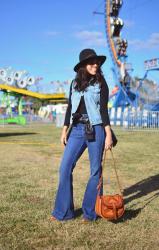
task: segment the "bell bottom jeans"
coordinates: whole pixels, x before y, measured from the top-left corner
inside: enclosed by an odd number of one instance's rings
[[[101,165],[103,153],[105,142],[105,130],[102,124],[94,125],[94,133],[95,135],[93,140],[87,140],[85,137],[84,124],[78,123],[73,126],[67,143],[64,152],[61,162],[59,173],[59,184],[56,196],[54,209],[51,214],[59,220],[65,220],[72,219],[74,216],[73,188],[73,178],[72,173],[77,161],[80,157],[86,148],[88,147],[88,151],[90,164],[90,177],[87,184],[84,196],[82,205],[83,217],[90,220],[96,220],[97,216],[95,212],[95,205],[97,193],[97,187],[101,173]],[[103,191],[103,188],[101,188],[101,195]]]

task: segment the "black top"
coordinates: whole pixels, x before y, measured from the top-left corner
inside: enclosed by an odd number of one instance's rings
[[[100,98],[100,111],[103,125],[105,126],[110,125],[109,115],[108,113],[108,109],[107,107],[109,95],[109,90],[106,81],[101,85]],[[72,106],[71,101],[72,87],[72,83],[71,83],[69,95],[68,106],[66,112],[64,124],[65,126],[69,126],[70,122],[71,112]],[[83,114],[87,114],[87,112],[85,104],[84,98],[82,95],[81,98],[80,103],[76,112]]]

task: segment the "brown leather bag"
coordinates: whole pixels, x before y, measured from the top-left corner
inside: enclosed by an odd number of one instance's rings
[[[103,218],[107,219],[108,220],[116,220],[121,217],[124,213],[125,209],[124,208],[124,203],[122,191],[120,184],[119,179],[115,165],[115,161],[113,155],[112,150],[110,150],[112,155],[114,168],[117,180],[118,186],[119,186],[120,194],[110,195],[100,195],[100,190],[102,183],[102,173],[101,175],[98,186],[97,185],[98,192],[96,200],[95,209],[96,214]],[[104,162],[105,164],[106,153],[106,149],[104,152]],[[102,165],[104,165],[103,163]],[[103,169],[102,170],[103,172]]]

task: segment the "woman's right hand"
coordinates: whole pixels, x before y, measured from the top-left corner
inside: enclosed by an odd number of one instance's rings
[[[67,131],[68,127],[66,126],[64,126],[61,134],[61,139],[60,140],[62,145],[66,145],[67,141]]]

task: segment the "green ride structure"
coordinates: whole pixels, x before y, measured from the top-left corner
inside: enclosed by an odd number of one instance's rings
[[[45,94],[31,91],[27,89],[27,85],[31,85],[35,83],[36,83],[36,79],[27,76],[26,73],[16,72],[11,72],[6,70],[8,69],[0,69],[0,90],[2,93],[1,102],[2,106],[6,108],[7,112],[7,117],[5,117],[0,119],[0,124],[12,124],[25,125],[26,123],[26,118],[23,114],[23,98],[26,97],[36,98],[42,101],[53,101],[54,103],[65,102],[66,102],[67,97],[66,99],[65,93]],[[14,103],[16,100],[17,106],[17,115],[13,114],[11,102],[11,99],[14,99]]]

